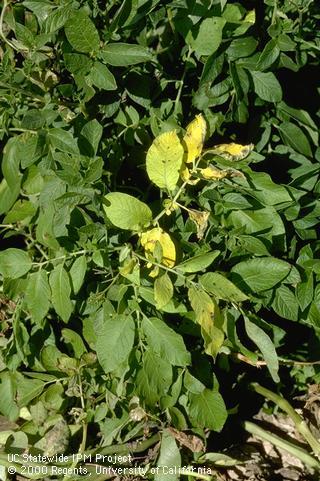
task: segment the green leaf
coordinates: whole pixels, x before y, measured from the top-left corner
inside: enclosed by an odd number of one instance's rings
[[[220,250],[216,250],[203,254],[197,255],[185,261],[177,266],[177,269],[181,270],[182,272],[191,273],[197,272],[203,270],[211,265],[214,260],[220,255]]]
[[[17,385],[17,402],[19,407],[27,406],[32,400],[40,395],[45,387],[45,383],[43,381],[36,379],[30,379],[26,378],[19,374]]]
[[[28,254],[24,251],[19,249],[14,248],[10,248],[0,252],[0,272],[3,276],[8,278],[15,279],[23,276],[30,270],[32,266],[32,262]]]
[[[30,219],[36,212],[36,208],[32,202],[25,200],[18,200],[14,205],[10,211],[6,216],[4,220],[5,223],[13,223],[23,221],[25,222],[23,223],[27,223]]]
[[[242,249],[243,249],[257,256],[268,256],[269,252],[265,244],[259,238],[249,235],[242,235],[238,238],[241,244]]]
[[[19,409],[15,401],[16,399],[16,386],[14,380],[14,373],[6,371],[0,372],[0,397],[1,401],[0,406],[0,412],[10,420],[13,421],[17,420],[19,416]]]
[[[228,415],[222,396],[216,390],[212,390],[206,388],[201,393],[195,394],[189,393],[189,406],[188,410],[191,420],[196,425],[216,431],[221,431]]]
[[[76,53],[64,53],[64,60],[65,66],[71,73],[80,75],[83,77],[88,73],[89,73],[92,67],[93,62],[87,55]]]
[[[250,321],[247,317],[244,317],[245,323],[245,327],[247,334],[252,341],[256,344],[261,352],[263,357],[267,364],[268,369],[275,383],[280,381],[278,374],[279,365],[277,354],[274,346],[271,340],[267,334],[258,326],[254,323]]]
[[[18,180],[13,188],[10,188],[4,178],[0,183],[0,215],[4,214],[9,211],[12,206],[18,197],[20,192],[20,182],[18,178]]]
[[[167,428],[163,432],[161,439],[160,452],[159,457],[157,461],[157,471],[154,477],[154,481],[176,481],[180,480],[179,469],[181,466],[181,455],[174,437]],[[172,470],[172,474],[170,473]]]
[[[78,293],[83,283],[87,267],[87,263],[85,255],[82,255],[75,260],[72,265],[69,272],[71,278],[73,290],[73,293],[76,294]]]
[[[133,318],[129,316],[118,315],[111,317],[107,317],[99,327],[97,334],[97,338],[96,349],[99,362],[105,372],[108,373],[113,371],[118,368],[121,364],[127,360],[133,346],[135,333],[135,324]]]
[[[281,101],[282,97],[282,89],[280,84],[275,76],[271,71],[266,73],[257,71],[250,71],[251,75],[253,79],[255,91],[258,96],[263,100],[270,102],[277,102]]]
[[[102,135],[103,131],[102,126],[95,118],[84,125],[81,131],[81,136],[80,140],[86,141],[84,148],[85,148],[85,153],[91,156],[95,156],[97,152]]]
[[[29,311],[33,319],[36,323],[40,323],[44,318],[48,312],[50,305],[51,293],[46,270],[41,269],[36,272],[29,275],[28,278],[27,287],[25,293],[25,300]]]
[[[87,78],[89,79],[90,83],[102,90],[116,90],[117,86],[116,81],[113,75],[110,71],[105,65],[100,62],[96,61],[93,65]]]
[[[191,360],[189,352],[187,351],[182,337],[172,329],[159,319],[154,317],[148,318],[144,316],[142,323],[142,329],[147,338],[148,344],[154,352],[162,358],[168,361],[170,364],[178,366],[185,366],[189,364]]]
[[[110,445],[114,439],[116,439],[120,432],[126,422],[126,419],[124,414],[122,417],[118,418],[109,418],[105,419],[101,427],[101,432],[103,436],[103,439],[104,445]],[[96,479],[95,477],[92,479]]]
[[[309,134],[315,145],[318,145],[319,135],[317,126],[307,111],[301,109],[297,109],[290,107],[283,102],[277,105],[277,110],[279,114],[279,118],[282,120],[288,120],[288,117],[296,120],[296,121],[307,129]]]
[[[257,70],[262,71],[267,69],[276,61],[280,54],[280,50],[277,44],[277,39],[271,39],[266,45],[260,55],[258,61],[257,66]]]
[[[270,289],[286,278],[290,271],[291,265],[285,261],[272,257],[262,257],[240,262],[231,269],[232,277],[236,285],[239,275],[244,285],[243,287],[247,286],[254,292],[258,292]]]
[[[218,452],[207,452],[198,459],[198,462],[208,462],[212,463],[217,466],[224,467],[228,467],[235,466],[239,465],[239,459],[236,459],[222,453]]]
[[[186,39],[187,43],[195,50],[198,55],[211,55],[218,50],[222,40],[222,34],[223,28],[226,22],[224,18],[218,17],[213,17],[202,20],[200,26],[196,25],[187,36]]]
[[[52,294],[52,303],[55,310],[64,322],[67,322],[69,319],[73,310],[73,305],[70,299],[71,291],[70,279],[66,271],[63,266],[63,264],[58,264],[51,273],[49,279],[49,283],[51,288]]]
[[[149,61],[152,59],[152,55],[147,48],[136,44],[130,44],[118,42],[119,43],[109,43],[100,51],[100,55],[105,62],[113,66],[127,66]]]
[[[281,285],[276,291],[276,294],[272,306],[274,310],[279,316],[289,320],[295,321],[299,321],[299,305],[297,300],[293,292],[286,286]]]
[[[227,55],[231,61],[235,60],[239,58],[246,57],[250,55],[255,51],[258,44],[257,40],[255,38],[250,36],[250,37],[239,38],[232,40],[227,50]]]
[[[194,394],[198,394],[204,391],[205,387],[203,383],[198,380],[198,379],[191,375],[189,371],[186,371],[184,377],[184,385],[187,391]]]
[[[307,280],[298,284],[296,288],[296,296],[300,307],[303,312],[313,300],[314,292],[313,274],[309,273]]]
[[[306,136],[300,128],[294,124],[290,122],[282,122],[278,127],[281,136],[284,143],[288,145],[298,152],[299,152],[308,157],[312,157],[312,153],[309,142]]]
[[[233,210],[227,217],[227,225],[240,229],[240,227],[245,234],[263,234],[267,238],[272,238],[274,236],[280,236],[285,234],[285,227],[280,216],[274,208],[270,206],[265,208],[253,210]]]
[[[74,356],[78,359],[80,359],[82,355],[86,352],[86,349],[82,340],[82,339],[78,333],[70,329],[65,328],[61,330],[62,338],[63,338],[65,343],[68,345],[70,345],[73,351]]]
[[[158,403],[159,399],[167,393],[170,387],[172,380],[172,368],[169,362],[155,354],[150,350],[142,357],[142,366],[137,375],[136,381],[137,393],[143,399],[148,406],[152,406],[154,408],[155,404]]]
[[[264,205],[271,206],[287,202],[292,202],[292,197],[287,189],[284,185],[280,185],[276,183],[271,179],[270,175],[264,172],[251,172],[247,174],[246,179],[237,179],[236,182],[247,187],[248,192],[262,202]],[[255,186],[253,191],[252,186]]]
[[[100,46],[100,41],[98,32],[95,27],[93,23],[85,12],[84,10],[78,10],[71,15],[69,19],[65,25],[65,33],[67,38],[69,42],[75,50],[80,52],[87,53],[98,51]]]
[[[44,28],[45,33],[51,33],[55,32],[64,26],[70,17],[72,9],[71,5],[69,4],[64,5],[62,4],[51,13],[51,12],[44,15],[44,23],[43,21]],[[53,8],[52,2],[49,7]],[[39,7],[40,2],[37,2]],[[43,5],[43,2],[40,3]]]
[[[146,167],[148,175],[151,181],[159,187],[170,191],[175,188],[179,179],[179,174],[183,159],[184,153],[184,149],[175,131],[170,131],[159,135],[153,142],[147,153],[146,162]]]
[[[106,215],[111,222],[118,228],[132,230],[140,232],[152,221],[152,213],[149,207],[144,203],[130,195],[118,192],[113,192],[105,195],[105,202],[103,206]]]
[[[171,299],[173,295],[174,291],[172,283],[170,278],[166,272],[155,279],[154,288],[154,296],[156,303],[156,308],[161,310],[161,308],[165,306]]]
[[[171,299],[167,305],[162,308],[163,313],[164,312],[171,313],[182,313],[187,312],[187,310],[185,306],[181,303],[174,299]],[[154,293],[154,289],[146,287],[140,285],[139,288],[139,293],[142,298],[147,302],[150,304],[155,305]]]
[[[206,291],[212,294],[217,298],[233,302],[244,302],[249,297],[239,290],[232,282],[222,275],[218,273],[214,272],[210,272],[205,274],[200,277],[200,283]]]
[[[73,137],[72,132],[57,128],[54,128],[49,130],[47,134],[47,138],[50,144],[53,149],[72,154],[79,154],[79,151],[76,139]]]
[[[19,137],[11,137],[3,148],[2,170],[3,176],[6,181],[9,188],[14,189],[16,184],[18,180],[21,176],[19,169],[20,164],[19,145]]]

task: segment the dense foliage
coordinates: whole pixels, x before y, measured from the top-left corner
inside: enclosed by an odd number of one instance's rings
[[[320,208],[319,90],[316,83],[320,46],[320,6],[313,0],[266,0],[262,2],[215,0],[132,0],[103,2],[98,0],[27,0],[16,2],[3,1],[0,22],[0,135],[2,151],[2,179],[0,185],[1,247],[0,411],[11,423],[0,439],[3,449],[0,462],[6,467],[5,454],[14,449],[36,449],[45,454],[84,452],[90,448],[114,454],[116,445],[140,440],[153,446],[162,434],[160,452],[156,450],[144,461],[152,466],[187,464],[211,459],[199,456],[214,434],[233,425],[249,380],[259,375],[274,391],[278,384],[288,390],[302,388],[307,379],[319,380],[313,365],[291,369],[295,387],[288,383],[288,359],[311,361],[318,357],[320,325],[320,269],[318,232]],[[256,371],[257,361],[265,361],[266,367]],[[108,479],[93,474],[91,480]],[[133,450],[125,444],[122,452]]]

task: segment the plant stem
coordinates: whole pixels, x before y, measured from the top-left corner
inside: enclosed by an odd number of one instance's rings
[[[297,366],[307,366],[318,365],[320,364],[320,360],[314,361],[302,361],[280,358],[282,357],[278,357],[279,364],[283,364],[285,365],[287,364]],[[259,368],[263,366],[267,366],[267,362],[262,360],[253,361],[241,353],[238,352],[234,352],[236,353],[233,353],[233,357],[241,361],[251,365],[255,367]],[[238,307],[237,306],[233,304],[236,309]]]
[[[316,49],[314,50],[320,51],[320,47],[319,47],[316,45],[312,43],[301,38],[299,38],[298,41],[307,45],[311,48]]]
[[[179,87],[176,98],[174,102],[175,104],[174,109],[174,113],[176,114],[178,110],[180,100],[184,84],[184,80],[186,75],[187,69],[188,67],[187,62],[189,59],[192,53],[192,49],[189,47],[185,62],[183,73],[181,78]]]
[[[248,432],[261,438],[271,443],[277,447],[285,450],[297,458],[310,467],[320,471],[320,463],[307,452],[303,449],[287,441],[272,433],[266,431],[253,423],[246,421],[244,423],[244,427]]]
[[[306,423],[303,419],[294,409],[286,399],[279,395],[261,386],[257,383],[252,383],[250,386],[253,390],[260,394],[264,397],[272,401],[281,409],[288,414],[293,421],[298,432],[303,436],[310,446],[314,453],[318,456],[320,455],[320,445],[319,441],[315,438],[309,429]]]
[[[3,31],[3,27],[4,19],[5,12],[10,2],[10,1],[7,0],[3,0],[3,5],[2,10],[0,16],[0,36],[6,44],[10,46],[13,49],[17,51],[19,51],[13,43],[7,39]]]
[[[134,252],[133,255],[142,260],[155,266],[156,267],[158,267],[172,273],[178,276],[182,277],[190,282],[192,282],[187,279],[185,275],[176,270],[172,268],[167,267],[162,264],[155,262],[141,255]]]
[[[79,251],[78,251],[63,255],[55,258],[51,258],[47,260],[40,262],[34,262],[33,265],[41,267],[57,260],[60,260],[75,256],[85,254],[89,252],[88,250],[84,249]]]

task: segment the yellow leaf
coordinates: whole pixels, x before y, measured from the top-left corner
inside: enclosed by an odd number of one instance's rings
[[[187,166],[186,163],[183,162],[183,164],[180,173],[181,179],[185,182],[190,185],[196,185],[200,180],[199,178],[195,178],[191,179],[191,175],[190,171]]]
[[[226,170],[220,170],[216,168],[211,165],[207,166],[209,167],[200,170],[201,175],[207,180],[219,180],[224,178],[227,177],[228,173],[228,171]]]
[[[188,182],[191,176],[190,172],[185,163],[183,163],[180,173],[181,178],[184,182]]]
[[[171,130],[160,135],[154,140],[147,153],[146,162],[146,170],[151,181],[159,187],[167,189],[170,191],[174,189],[179,179],[179,175],[183,160],[184,153],[184,149],[176,132]]]
[[[245,178],[244,174],[238,170],[234,169],[224,169],[220,170],[216,168],[210,164],[207,168],[201,169],[199,171],[203,178],[207,180],[220,180],[227,177],[229,178],[236,177],[240,177]]]
[[[206,134],[206,122],[202,115],[200,114],[195,117],[195,119],[187,126],[186,133],[183,139],[186,145],[187,149],[187,157],[185,161],[187,163],[192,163],[201,154]]]
[[[192,307],[195,313],[196,321],[201,327],[201,332],[205,345],[205,352],[215,358],[217,355],[224,341],[223,320],[219,307],[215,300],[209,297],[207,293],[200,289],[191,287],[188,292],[188,296]]]
[[[214,317],[215,305],[213,301],[208,294],[201,289],[193,287],[191,287],[188,292],[188,296],[192,307],[195,313],[197,323],[201,325],[205,332],[210,333],[211,328],[214,324],[213,319]]]
[[[249,11],[248,12],[246,16],[245,15],[244,22],[245,22],[249,23],[254,24],[256,20],[256,14],[254,9]]]
[[[210,151],[217,154],[227,160],[234,161],[241,160],[248,156],[255,146],[253,144],[245,145],[238,144],[234,143],[229,144],[220,144],[213,147]]]
[[[174,243],[171,238],[169,234],[168,234],[158,227],[159,228],[154,228],[146,232],[142,233],[140,238],[141,244],[144,248],[147,258],[150,259],[153,255],[156,246],[157,240],[160,244],[162,249],[162,264],[168,267],[172,267],[175,265],[176,257],[176,252]]]

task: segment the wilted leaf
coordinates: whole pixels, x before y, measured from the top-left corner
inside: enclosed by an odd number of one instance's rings
[[[190,219],[196,224],[197,228],[197,235],[198,239],[202,239],[206,230],[208,225],[208,221],[210,214],[210,212],[204,211],[197,211],[193,209],[189,209],[188,211]]]
[[[254,148],[254,144],[243,145],[235,143],[231,143],[229,144],[222,144],[216,145],[208,150],[208,152],[217,154],[227,160],[234,161],[238,161],[243,159],[247,157]]]
[[[187,148],[187,156],[185,160],[186,163],[194,163],[195,159],[199,157],[202,151],[205,138],[206,134],[206,121],[200,113],[186,128],[186,133],[183,140]]]

